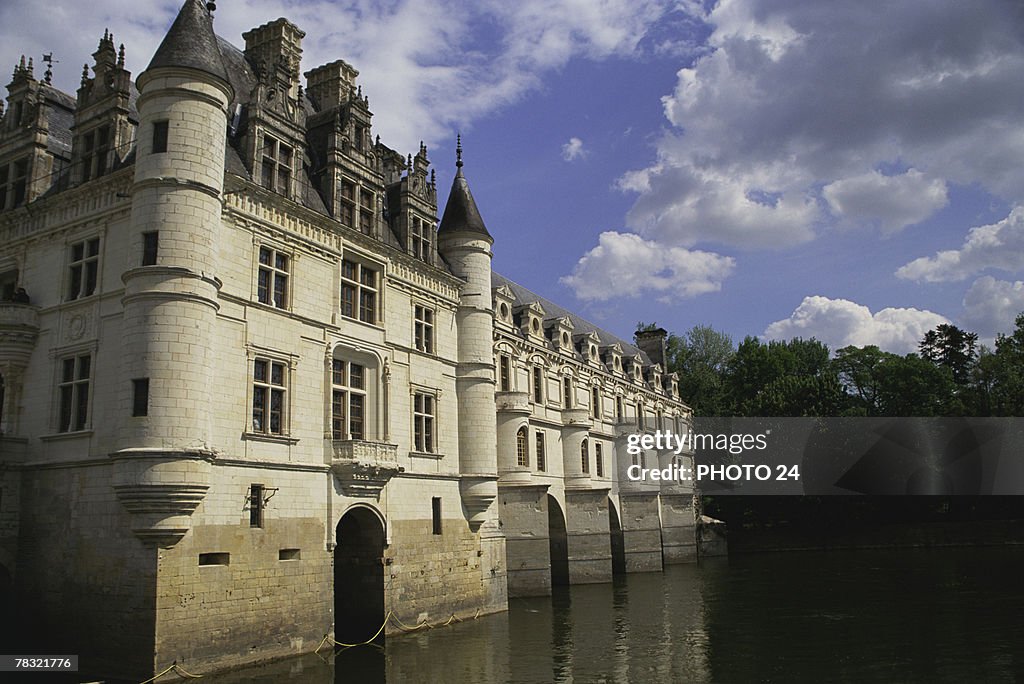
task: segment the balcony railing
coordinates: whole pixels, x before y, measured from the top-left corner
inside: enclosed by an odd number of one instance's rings
[[[330,441],[330,468],[345,494],[352,496],[377,498],[390,479],[403,470],[398,464],[397,455],[397,445],[378,441],[349,439]]]

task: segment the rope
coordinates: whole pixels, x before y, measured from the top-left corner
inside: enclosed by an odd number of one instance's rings
[[[186,671],[176,663],[172,663],[171,665],[161,672],[142,682],[139,684],[149,684],[169,672],[173,671],[180,676],[184,678],[190,678],[195,679],[204,677],[201,675],[192,674]]]
[[[383,632],[389,621],[393,621],[399,628],[406,632],[413,632],[422,629],[432,629],[451,625],[453,623],[462,623],[465,619],[457,617],[453,612],[445,622],[432,625],[426,621],[420,623],[415,627],[410,627],[404,624],[393,612],[389,611],[380,627],[370,639],[359,643],[352,644],[339,642],[331,638],[329,634],[325,634],[322,640],[314,651],[317,655],[324,645],[329,642],[334,646],[349,648],[372,644]],[[198,679],[204,676],[190,673],[185,670],[176,663],[173,663],[164,670],[139,684],[150,684],[167,673],[173,671],[183,678]],[[482,611],[478,608],[472,619],[477,619]]]

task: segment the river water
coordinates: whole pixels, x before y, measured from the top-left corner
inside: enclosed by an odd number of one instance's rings
[[[612,584],[571,587],[546,598],[511,600],[508,612],[420,633],[388,638],[386,648],[364,647],[306,656],[203,678],[210,684],[287,681],[299,684],[339,684],[343,682],[822,682],[1024,682],[1024,547],[915,550],[873,550],[760,554],[708,560],[697,566],[672,566],[663,573],[629,575]]]

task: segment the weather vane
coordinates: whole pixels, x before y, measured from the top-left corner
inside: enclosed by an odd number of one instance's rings
[[[42,61],[46,63],[47,67],[44,76],[44,82],[47,84],[51,84],[53,74],[52,70],[52,66],[60,61],[53,58],[53,52],[43,54]]]

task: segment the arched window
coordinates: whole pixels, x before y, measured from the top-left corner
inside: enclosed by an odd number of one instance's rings
[[[572,409],[572,381],[570,377],[567,376],[563,378],[563,407],[566,409]]]
[[[601,442],[595,442],[595,451],[596,473],[597,477],[604,477],[604,472],[603,449]]]
[[[517,462],[518,466],[527,467],[529,466],[528,446],[527,445],[527,428],[524,426],[518,430],[516,438],[517,458]]]
[[[585,474],[589,474],[590,470],[589,455],[589,446],[588,439],[584,438],[581,444],[581,458],[582,472]]]

